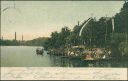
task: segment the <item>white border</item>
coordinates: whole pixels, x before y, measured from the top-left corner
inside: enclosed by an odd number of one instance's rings
[[[1,67],[1,80],[127,80],[127,68],[71,68],[55,67]]]

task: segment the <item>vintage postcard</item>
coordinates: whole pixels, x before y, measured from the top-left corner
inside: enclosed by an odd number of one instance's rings
[[[27,1],[16,1],[1,1],[1,31],[0,38],[1,52],[0,50],[1,56],[1,80],[128,80],[128,49],[128,0],[116,1],[86,1],[80,0],[71,1],[73,0],[60,1],[56,0],[52,1],[51,0],[47,1],[31,1],[33,0]]]

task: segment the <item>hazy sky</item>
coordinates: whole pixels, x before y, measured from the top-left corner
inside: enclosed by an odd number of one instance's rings
[[[1,6],[2,6],[1,11],[1,33],[5,40],[6,39],[14,39],[14,33],[16,30],[17,34],[17,39],[20,40],[21,40],[22,33],[24,35],[24,39],[27,40],[34,39],[32,38],[45,37],[50,36],[51,32],[56,31],[60,31],[62,27],[67,26],[72,29],[77,23],[79,21],[81,22],[87,19],[92,16],[98,18],[105,16],[111,17],[115,15],[116,13],[120,11],[121,7],[122,7],[124,2],[122,1],[14,1],[2,1]],[[92,14],[94,15],[91,15]]]

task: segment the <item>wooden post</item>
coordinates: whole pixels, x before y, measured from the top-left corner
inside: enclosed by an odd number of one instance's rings
[[[78,22],[78,27],[79,25],[79,20]]]
[[[114,38],[114,34],[113,36],[115,27],[114,21],[114,18],[112,18],[112,38]]]
[[[106,31],[105,32],[105,43],[106,45],[107,37],[107,22],[105,22]]]

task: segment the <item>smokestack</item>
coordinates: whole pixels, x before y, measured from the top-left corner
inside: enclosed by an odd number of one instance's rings
[[[3,36],[1,36],[0,39],[3,40]]]
[[[16,39],[16,31],[15,33],[15,41]]]
[[[2,35],[2,39],[3,41],[3,37]]]
[[[22,42],[23,40],[23,34],[22,36]]]

